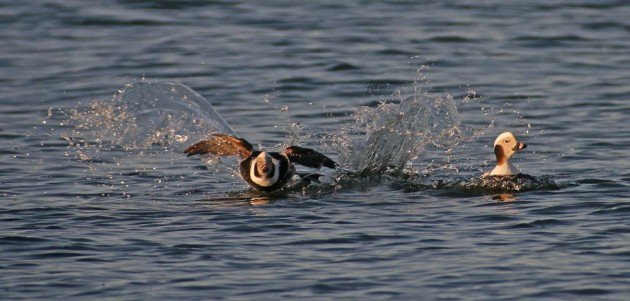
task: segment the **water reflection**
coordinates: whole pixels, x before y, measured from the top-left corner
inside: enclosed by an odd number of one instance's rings
[[[260,206],[267,205],[270,203],[270,199],[267,197],[252,197],[248,202],[250,205],[255,206]]]
[[[493,196],[492,199],[495,200],[502,202],[512,202],[516,200],[517,199],[515,195],[508,193],[501,193],[503,194],[498,194]]]
[[[206,198],[197,201],[202,202],[209,203],[213,205],[217,205],[222,207],[239,206],[247,205],[256,206],[260,206],[267,205],[271,203],[271,198],[268,196],[254,195],[253,197],[251,193],[247,193],[246,195],[236,196],[222,196]]]

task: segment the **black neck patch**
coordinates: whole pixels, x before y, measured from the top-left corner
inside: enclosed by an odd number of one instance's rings
[[[501,145],[497,145],[494,147],[494,151],[497,161],[497,165],[504,165],[507,161],[503,148]]]

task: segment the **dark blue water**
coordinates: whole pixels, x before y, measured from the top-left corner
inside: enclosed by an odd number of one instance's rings
[[[630,5],[625,1],[407,1],[384,3],[373,1],[338,1],[311,3],[214,1],[210,2],[121,0],[117,1],[0,1],[0,300],[62,299],[167,300],[229,299],[388,300],[626,299],[630,297],[630,161],[627,156],[630,146]],[[258,146],[273,147],[294,140],[322,150],[340,162],[351,162],[360,152],[347,156],[345,142],[361,140],[371,133],[374,120],[393,112],[407,99],[453,100],[459,111],[456,136],[437,135],[436,129],[420,128],[417,132],[430,133],[416,148],[402,175],[375,174],[360,176],[328,174],[324,184],[265,196],[249,191],[239,178],[181,154],[180,144],[157,141],[138,144],[126,139],[147,137],[120,130],[122,114],[111,114],[112,94],[140,78],[181,82],[207,99],[236,132]],[[508,195],[475,184],[479,175],[493,167],[492,143],[498,133],[510,130],[530,146],[513,159],[521,170],[541,181]],[[206,129],[182,123],[176,128],[203,137]],[[447,116],[440,111],[431,118],[443,121]]]

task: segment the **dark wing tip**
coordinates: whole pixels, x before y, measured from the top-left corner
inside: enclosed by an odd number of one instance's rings
[[[322,164],[324,166],[333,169],[335,169],[337,165],[333,160],[327,157],[326,158]]]
[[[297,146],[290,146],[285,149],[284,153],[286,154],[290,161],[305,166],[313,168],[319,168],[322,166],[324,166],[335,170],[336,164],[333,160],[321,153],[309,148],[305,148]]]

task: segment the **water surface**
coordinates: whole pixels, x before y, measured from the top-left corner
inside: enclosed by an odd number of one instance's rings
[[[8,1],[0,3],[0,240],[0,300],[62,299],[307,299],[311,300],[368,299],[628,299],[630,292],[630,228],[626,219],[630,210],[629,118],[630,6],[623,1],[436,1],[383,3],[374,1],[320,2],[314,3],[214,1],[196,4],[180,1]],[[339,141],[364,138],[375,116],[384,116],[406,99],[452,99],[459,113],[454,123],[462,135],[423,140],[402,176],[376,175],[336,179],[333,173],[326,184],[262,197],[249,191],[239,178],[181,154],[177,144],[150,143],[139,145],[105,135],[94,101],[107,103],[117,91],[140,78],[181,82],[209,101],[236,133],[257,145],[274,148],[293,140],[325,151],[338,161],[351,162]],[[557,183],[497,198],[497,192],[457,187],[493,167],[492,140],[504,130],[511,130],[530,146],[514,160],[523,172]],[[204,136],[204,127],[179,125],[198,136]]]

